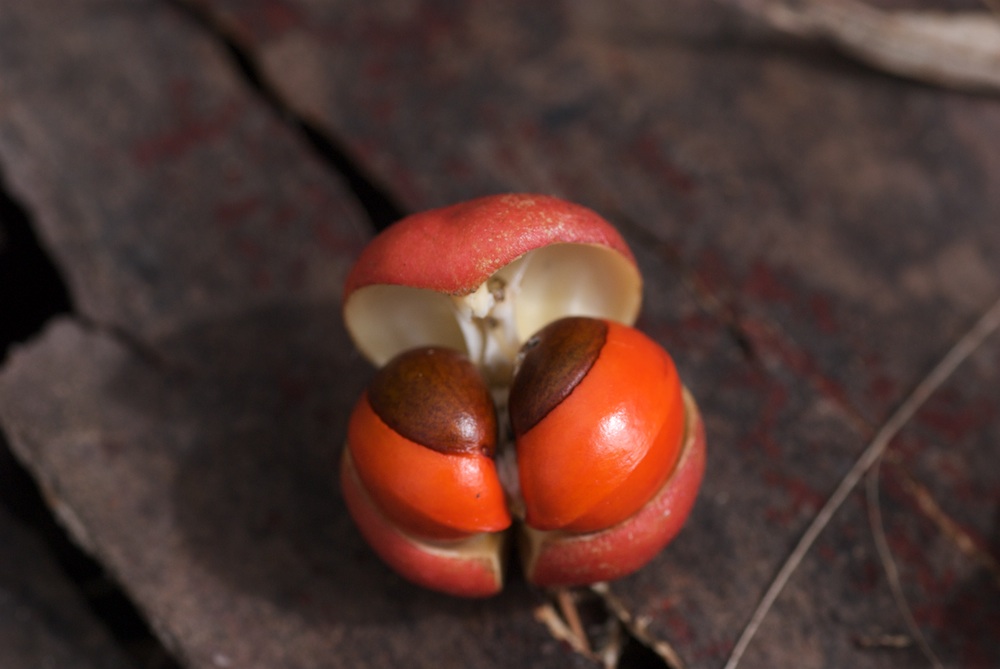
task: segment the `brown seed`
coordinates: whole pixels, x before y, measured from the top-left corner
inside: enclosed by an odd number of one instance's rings
[[[468,359],[459,352],[444,348],[421,348],[404,352],[392,360],[377,373],[368,391],[368,398],[373,410],[388,426],[405,438],[442,453],[460,453],[481,452],[492,457],[496,446],[497,423],[495,409],[488,388],[479,373]]]
[[[537,333],[524,344],[521,351],[522,359],[511,389],[509,402],[510,416],[515,436],[520,436],[532,428],[565,399],[587,374],[597,359],[606,340],[608,328],[605,322],[597,319],[581,317],[569,317],[551,323]]]

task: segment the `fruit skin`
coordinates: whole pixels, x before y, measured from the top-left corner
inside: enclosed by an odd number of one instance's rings
[[[431,541],[419,539],[401,530],[381,512],[364,489],[355,469],[349,450],[344,448],[341,470],[341,486],[344,499],[357,527],[368,544],[383,561],[404,578],[422,587],[460,597],[485,597],[497,594],[503,587],[503,563],[506,539],[506,534],[478,534],[451,541]]]
[[[684,396],[686,423],[684,442],[677,464],[667,480],[651,501],[631,517],[608,529],[590,533],[543,532],[523,526],[521,538],[522,561],[527,579],[533,584],[544,587],[563,587],[589,584],[623,577],[643,567],[677,535],[693,507],[705,468],[706,453],[704,425],[694,400],[685,389]]]
[[[550,324],[530,340],[510,394],[511,416],[515,434],[520,486],[526,509],[526,524],[536,529],[591,532],[610,527],[630,517],[651,499],[673,469],[681,449],[685,426],[682,387],[671,357],[658,344],[639,331],[615,322],[586,318],[565,318]],[[573,361],[582,355],[584,369]],[[537,406],[536,396],[543,396],[542,407]]]
[[[364,249],[347,277],[343,294],[345,304],[357,289],[371,285],[402,285],[454,295],[464,295],[472,292],[498,270],[529,251],[556,243],[596,244],[611,248],[634,265],[634,256],[617,230],[596,213],[584,207],[550,196],[526,194],[506,194],[488,196],[408,216],[385,230]]]
[[[620,234],[595,211],[544,195],[510,194],[490,196],[409,216],[382,231],[362,252],[345,281],[343,300],[344,323],[351,338],[362,355],[379,367],[403,350],[423,346],[442,346],[467,352],[495,386],[509,378],[509,367],[521,343],[549,322],[567,315],[584,314],[633,323],[641,306],[642,280],[635,260]]]

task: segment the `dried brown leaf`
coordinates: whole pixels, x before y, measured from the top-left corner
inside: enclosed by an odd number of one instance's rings
[[[852,0],[735,0],[735,4],[748,13],[761,19],[777,30],[804,38],[830,42],[846,53],[875,68],[895,75],[947,88],[1000,93],[1000,20],[995,11],[971,12],[883,11]]]

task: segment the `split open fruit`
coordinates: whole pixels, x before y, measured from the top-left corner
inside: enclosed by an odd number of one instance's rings
[[[464,596],[487,596],[501,590],[507,546],[515,532],[526,578],[540,586],[578,585],[614,579],[639,569],[677,534],[692,508],[705,466],[704,428],[695,403],[681,383],[669,354],[632,326],[641,302],[641,278],[632,254],[618,232],[595,212],[559,199],[536,195],[504,195],[483,198],[406,217],[377,236],[361,254],[347,279],[344,296],[345,324],[357,346],[380,370],[351,413],[340,479],[348,508],[374,552],[404,577],[429,588]]]

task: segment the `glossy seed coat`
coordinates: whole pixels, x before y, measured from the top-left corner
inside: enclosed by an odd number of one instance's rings
[[[539,334],[542,341],[556,342],[550,346],[537,345],[525,352],[522,369],[534,369],[532,383],[515,383],[511,396],[512,422],[517,421],[518,406],[549,405],[548,370],[557,379],[572,378],[574,387],[535,423],[524,419],[527,429],[515,430],[519,480],[526,511],[525,523],[537,529],[590,532],[608,528],[638,511],[665,481],[676,462],[681,446],[685,425],[682,388],[671,358],[661,347],[639,331],[614,322],[600,321],[602,329],[586,322],[594,319],[570,319],[552,324]],[[581,379],[564,371],[585,369]],[[579,340],[589,336],[596,341],[589,347]],[[545,399],[536,401],[534,393],[540,392]],[[591,361],[590,365],[580,365],[579,360]]]
[[[608,329],[605,321],[589,318],[572,317],[559,320],[549,325],[529,339],[522,349],[520,364],[510,391],[509,410],[515,437],[523,434],[532,428],[567,397],[591,369],[604,345]]]
[[[441,453],[468,453],[479,452],[491,457],[495,452],[497,425],[495,409],[488,389],[478,371],[464,355],[451,349],[428,347],[411,350],[396,357],[380,370],[373,380],[368,393],[370,403],[376,414],[401,436]]]

